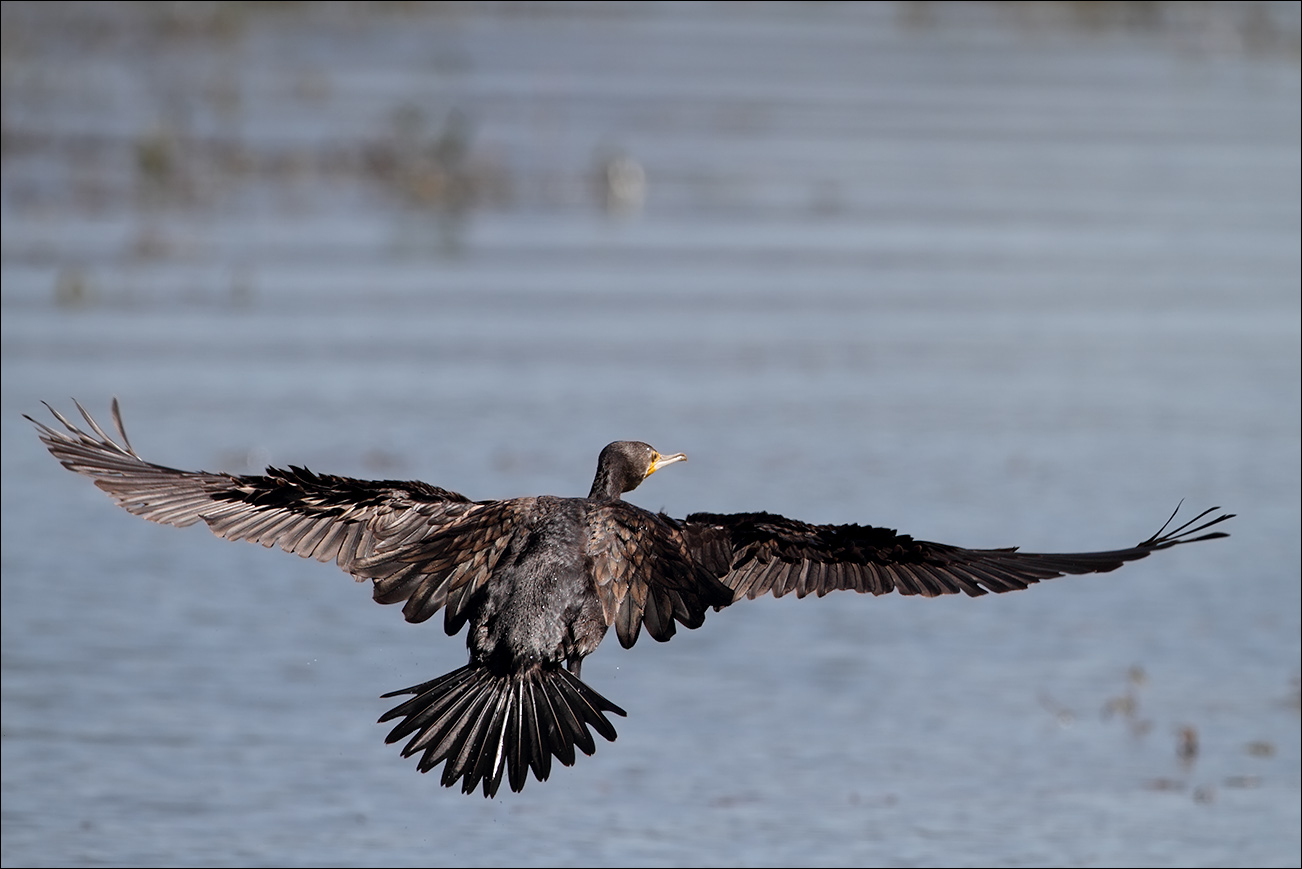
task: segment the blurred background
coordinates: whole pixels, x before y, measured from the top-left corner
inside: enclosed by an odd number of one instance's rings
[[[1298,866],[1300,855],[1299,8],[1298,3],[4,3],[0,289],[3,348],[3,859],[4,865],[521,865]],[[417,478],[479,498],[586,493],[602,445],[626,437],[691,457],[638,489],[631,501],[673,514],[767,510],[811,521],[875,524],[954,545],[1052,551],[1119,548],[1149,537],[1177,505],[1235,511],[1230,538],[1162,553],[1109,575],[1060,579],[1023,593],[974,599],[835,596],[739,604],[667,643],[607,644],[584,665],[585,682],[629,711],[617,742],[493,802],[446,790],[383,742],[381,695],[464,664],[464,638],[405,623],[335,568],[140,521],[50,460],[23,417],[80,400],[105,422],[112,395],[142,456],[172,466],[248,473],[271,463],[371,478]]]

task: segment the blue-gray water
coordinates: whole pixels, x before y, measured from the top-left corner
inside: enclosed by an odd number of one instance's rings
[[[496,865],[1299,866],[1299,613],[1299,89],[1297,4],[774,4],[316,6],[5,3],[3,11],[3,402],[3,865]],[[1231,538],[1163,552],[1111,575],[1065,578],[1013,595],[931,600],[847,595],[738,604],[667,644],[607,642],[584,666],[585,681],[630,712],[595,756],[491,802],[444,789],[383,743],[381,695],[462,665],[465,641],[381,607],[335,567],[140,521],[49,459],[22,417],[79,398],[102,417],[117,394],[135,447],[148,459],[178,467],[245,472],[273,462],[365,477],[418,478],[479,498],[586,491],[599,447],[622,436],[691,455],[635,492],[634,502],[667,512],[769,510],[820,522],[865,522],[957,545],[1056,551],[1128,546],[1153,533],[1177,503],[1235,511]],[[1183,727],[1197,733],[1197,756],[1179,759]]]

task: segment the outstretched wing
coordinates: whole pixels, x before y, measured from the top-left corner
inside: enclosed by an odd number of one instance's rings
[[[1228,536],[1225,532],[1202,532],[1232,517],[1232,513],[1198,524],[1218,508],[1212,508],[1171,531],[1166,531],[1175,513],[1155,535],[1131,548],[1099,552],[1045,554],[1021,552],[1016,549],[970,549],[918,540],[890,529],[853,525],[814,525],[767,513],[721,515],[702,513],[690,515],[682,524],[682,534],[694,559],[733,590],[734,600],[751,599],[770,593],[777,597],[793,592],[799,597],[849,589],[878,595],[896,591],[902,594],[932,596],[962,592],[972,596],[1023,589],[1039,581],[1064,575],[1107,572],[1157,551],[1184,543]]]
[[[515,515],[514,501],[473,502],[459,494],[417,481],[369,481],[314,473],[304,468],[268,469],[266,475],[237,475],[179,470],[141,460],[127,440],[115,398],[111,413],[122,444],[115,442],[80,405],[76,404],[91,432],[82,431],[52,407],[46,406],[67,431],[60,431],[26,416],[38,428],[41,441],[66,468],[88,477],[126,510],[154,522],[185,527],[202,519],[216,535],[231,540],[248,540],[323,562],[336,561],[342,569],[360,579],[374,579],[374,598],[381,603],[407,602],[403,614],[409,622],[425,621],[449,600],[448,623],[460,629],[471,594],[487,580],[509,536]]]
[[[654,640],[667,641],[676,633],[675,620],[690,629],[701,627],[708,607],[722,608],[733,601],[733,591],[689,555],[679,524],[664,515],[658,516],[626,502],[616,501],[593,506],[589,512],[587,549],[591,570],[607,624],[614,626],[622,646],[628,649],[635,643],[643,623]]]

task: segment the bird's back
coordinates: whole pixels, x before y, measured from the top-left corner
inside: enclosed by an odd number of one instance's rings
[[[608,628],[591,574],[591,562],[586,553],[588,500],[544,496],[521,500],[513,538],[482,591],[482,598],[471,614],[472,635],[469,639],[472,655],[496,667],[529,665],[558,666],[565,661],[593,653]]]

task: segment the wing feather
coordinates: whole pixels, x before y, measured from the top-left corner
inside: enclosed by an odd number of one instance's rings
[[[643,625],[658,642],[673,637],[678,622],[691,629],[702,625],[708,607],[722,608],[733,600],[733,591],[719,582],[713,572],[702,567],[689,554],[678,523],[667,516],[653,514],[627,502],[613,501],[591,505],[587,513],[588,540],[585,545],[591,572],[607,625],[614,627],[621,643],[626,649],[635,643]]]
[[[427,619],[452,596],[456,609],[449,613],[449,623],[464,624],[467,604],[487,580],[508,543],[519,511],[528,508],[530,499],[472,502],[460,494],[418,481],[369,481],[316,473],[300,467],[270,468],[261,476],[181,470],[144,461],[131,446],[122,423],[118,402],[114,399],[111,412],[118,439],[112,437],[77,403],[88,432],[47,404],[62,430],[30,418],[47,450],[68,469],[88,477],[123,508],[153,522],[184,527],[202,520],[220,538],[253,542],[322,561],[333,561],[358,579],[373,579],[375,600],[384,603],[408,602],[403,612],[412,622]]]
[[[970,596],[1024,589],[1037,582],[1069,574],[1107,572],[1159,550],[1186,543],[1228,536],[1225,532],[1207,530],[1233,517],[1229,513],[1208,519],[1218,508],[1211,508],[1169,531],[1175,512],[1155,535],[1130,548],[1084,553],[1026,553],[1013,549],[969,549],[917,540],[890,529],[856,525],[815,525],[768,513],[724,514],[695,513],[676,525],[690,558],[733,591],[733,601],[770,594],[777,598],[794,591],[797,597],[845,589],[881,595],[895,590],[902,594],[932,597],[962,592]]]

